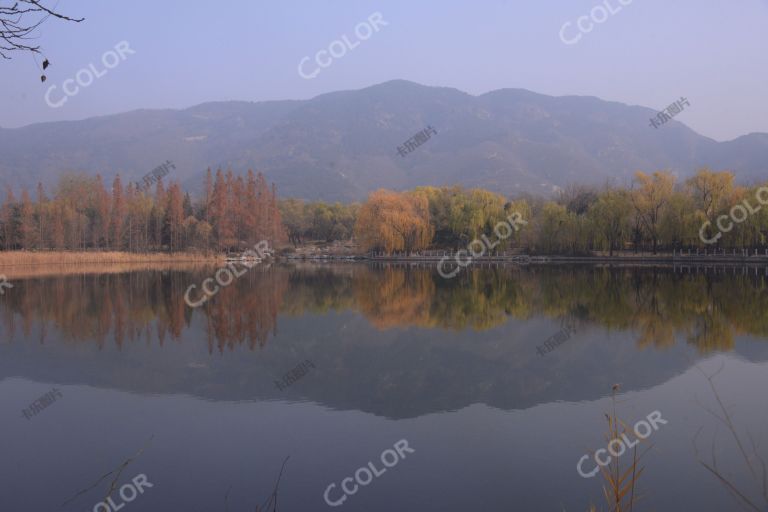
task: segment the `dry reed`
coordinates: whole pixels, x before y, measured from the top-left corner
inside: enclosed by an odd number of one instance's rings
[[[700,428],[693,440],[694,449],[699,463],[715,477],[734,498],[741,508],[749,511],[760,512],[768,509],[768,466],[765,460],[759,453],[757,444],[749,433],[747,435],[751,445],[751,456],[746,450],[744,441],[737,431],[731,415],[722,400],[714,384],[714,378],[724,369],[724,362],[714,374],[708,375],[700,367],[696,367],[706,378],[719,409],[718,413],[702,405],[706,411],[724,424],[733,437],[734,442],[751,478],[751,482],[744,484],[738,484],[725,476],[724,472],[720,469],[715,453],[715,442],[713,437],[711,460],[706,462],[700,455],[697,445],[697,439],[702,429]]]
[[[600,466],[600,471],[604,480],[603,491],[604,497],[607,503],[609,512],[631,512],[639,498],[636,490],[637,482],[645,469],[638,465],[641,458],[650,448],[646,449],[642,454],[638,455],[637,444],[632,450],[632,458],[631,463],[626,470],[622,471],[619,457],[613,457],[607,466]],[[612,387],[612,415],[605,414],[609,428],[606,437],[607,442],[617,439],[631,431],[625,423],[619,419],[616,413],[616,393],[620,386],[617,384]],[[597,512],[597,508],[592,504],[588,512]],[[643,440],[638,438],[639,442]]]
[[[64,251],[0,251],[0,268],[4,269],[8,267],[18,266],[41,265],[100,264],[129,263],[191,262],[210,262],[224,259],[224,255],[216,254],[194,253],[190,252],[168,253],[155,252],[151,253],[139,253],[95,251],[76,252]]]

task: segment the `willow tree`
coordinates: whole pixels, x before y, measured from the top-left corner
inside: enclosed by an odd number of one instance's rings
[[[561,252],[565,247],[564,239],[569,226],[569,216],[565,205],[558,204],[552,201],[546,201],[543,206],[537,217],[535,227],[537,230],[537,247],[549,254]]]
[[[685,186],[686,190],[692,199],[700,222],[710,222],[706,229],[710,238],[713,233],[716,217],[723,211],[728,209],[732,202],[734,191],[734,174],[728,171],[718,172],[713,172],[706,168],[702,168],[695,175],[687,180]]]
[[[609,251],[609,255],[613,256],[614,250],[621,248],[622,243],[630,230],[629,218],[632,206],[626,190],[607,189],[599,195],[596,201],[589,208],[587,214],[598,235],[606,241]]]
[[[636,171],[631,196],[632,202],[643,229],[652,242],[653,254],[656,254],[659,240],[659,226],[665,207],[671,199],[675,182],[675,178],[671,173],[663,171],[655,172],[650,176],[640,171]]]
[[[427,195],[418,192],[402,193],[382,189],[372,193],[360,209],[355,226],[355,234],[362,247],[367,250],[382,250],[388,253],[395,251],[413,251],[427,248],[431,242],[433,233],[429,218],[429,207]]]

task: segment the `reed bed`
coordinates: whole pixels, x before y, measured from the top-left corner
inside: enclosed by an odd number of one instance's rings
[[[45,265],[73,265],[96,264],[137,263],[207,262],[224,260],[224,255],[211,253],[210,254],[191,252],[163,253],[159,252],[145,253],[94,251],[73,252],[67,251],[0,251],[0,269],[16,266]]]
[[[17,265],[5,267],[0,267],[0,276],[5,276],[9,282],[25,279],[51,277],[60,277],[76,275],[95,275],[118,274],[130,272],[145,271],[192,270],[203,268],[215,268],[224,264],[223,262],[212,261],[188,262],[154,262],[132,263],[65,264],[59,265],[55,264],[47,265]]]
[[[111,274],[135,271],[154,270],[182,269],[224,264],[225,256],[220,254],[186,253],[138,253],[116,252],[79,252],[57,251],[46,252],[26,251],[0,251],[0,276],[5,276],[8,280],[54,276],[93,274]]]

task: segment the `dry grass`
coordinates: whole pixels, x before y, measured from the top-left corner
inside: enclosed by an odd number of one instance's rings
[[[706,377],[719,409],[719,413],[702,406],[709,413],[724,424],[733,437],[734,442],[751,478],[751,482],[738,484],[725,476],[725,472],[720,469],[715,453],[715,440],[713,436],[711,460],[706,461],[701,457],[696,443],[701,427],[693,441],[695,451],[700,464],[705,468],[725,487],[742,509],[755,512],[760,512],[768,509],[768,466],[765,460],[759,453],[758,446],[750,434],[747,435],[751,445],[751,456],[745,447],[746,443],[738,432],[731,415],[722,400],[714,384],[714,378],[724,369],[724,363],[713,375],[707,375],[700,367],[696,368]]]
[[[158,270],[220,264],[226,260],[222,254],[184,253],[138,253],[116,252],[80,252],[58,251],[43,252],[29,251],[0,251],[0,274],[10,280],[22,278],[101,273],[117,273],[146,270]]]
[[[638,465],[641,458],[650,448],[646,449],[642,454],[638,455],[637,445],[632,450],[632,461],[624,471],[620,463],[620,457],[612,457],[610,464],[606,466],[600,466],[600,471],[604,480],[603,491],[604,497],[607,503],[609,512],[631,512],[640,496],[636,493],[637,482],[644,469]],[[619,385],[614,385],[612,394],[613,410],[611,415],[606,414],[609,429],[605,439],[609,442],[622,436],[633,430],[617,417],[616,410],[616,394]],[[592,504],[588,512],[597,512],[597,508]]]
[[[258,503],[255,507],[255,512],[277,512],[278,496],[279,486],[285,466],[289,459],[287,456],[283,463],[273,490],[266,502],[259,507]],[[231,489],[230,485],[225,495],[225,503],[224,512],[229,512],[228,496]]]
[[[88,251],[87,252],[53,251],[0,251],[0,268],[15,266],[42,265],[99,264],[128,263],[192,262],[208,262],[224,259],[223,255],[217,254],[191,253],[141,253]]]
[[[17,265],[4,267],[0,266],[0,276],[5,276],[9,282],[25,279],[51,277],[59,277],[75,275],[108,274],[120,274],[129,272],[179,270],[192,270],[211,267],[215,268],[224,262],[211,261],[196,262],[158,262],[136,263],[105,263],[25,265]]]

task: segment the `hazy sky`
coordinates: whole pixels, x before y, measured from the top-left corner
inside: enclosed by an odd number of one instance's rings
[[[183,108],[211,100],[241,100],[304,99],[335,90],[357,89],[399,77],[428,85],[450,86],[476,95],[500,88],[523,88],[550,95],[586,95],[662,109],[684,95],[692,105],[676,118],[703,134],[722,141],[755,131],[768,132],[768,0],[633,0],[605,0],[614,14],[605,9],[594,11],[596,18],[608,17],[574,44],[565,44],[559,36],[564,23],[572,21],[562,36],[569,41],[580,35],[576,21],[602,2],[595,0],[438,0],[420,1],[390,0],[221,0],[213,3],[194,0],[59,0],[59,11],[87,19],[79,24],[50,20],[41,27],[39,41],[51,63],[46,84],[40,83],[38,68],[32,55],[16,53],[13,61],[0,61],[0,127],[9,128],[38,122],[79,119],[143,108]],[[100,75],[105,69],[101,56],[121,41],[127,41],[134,53],[57,108],[48,107],[43,95],[52,84],[58,87],[50,96],[53,103],[62,100],[62,83],[92,63]],[[315,54],[345,34],[355,47],[311,79],[300,78],[298,64],[306,55],[305,73],[316,71]],[[387,24],[365,41],[358,41],[354,27],[378,10]],[[586,30],[593,22],[582,19]]]

